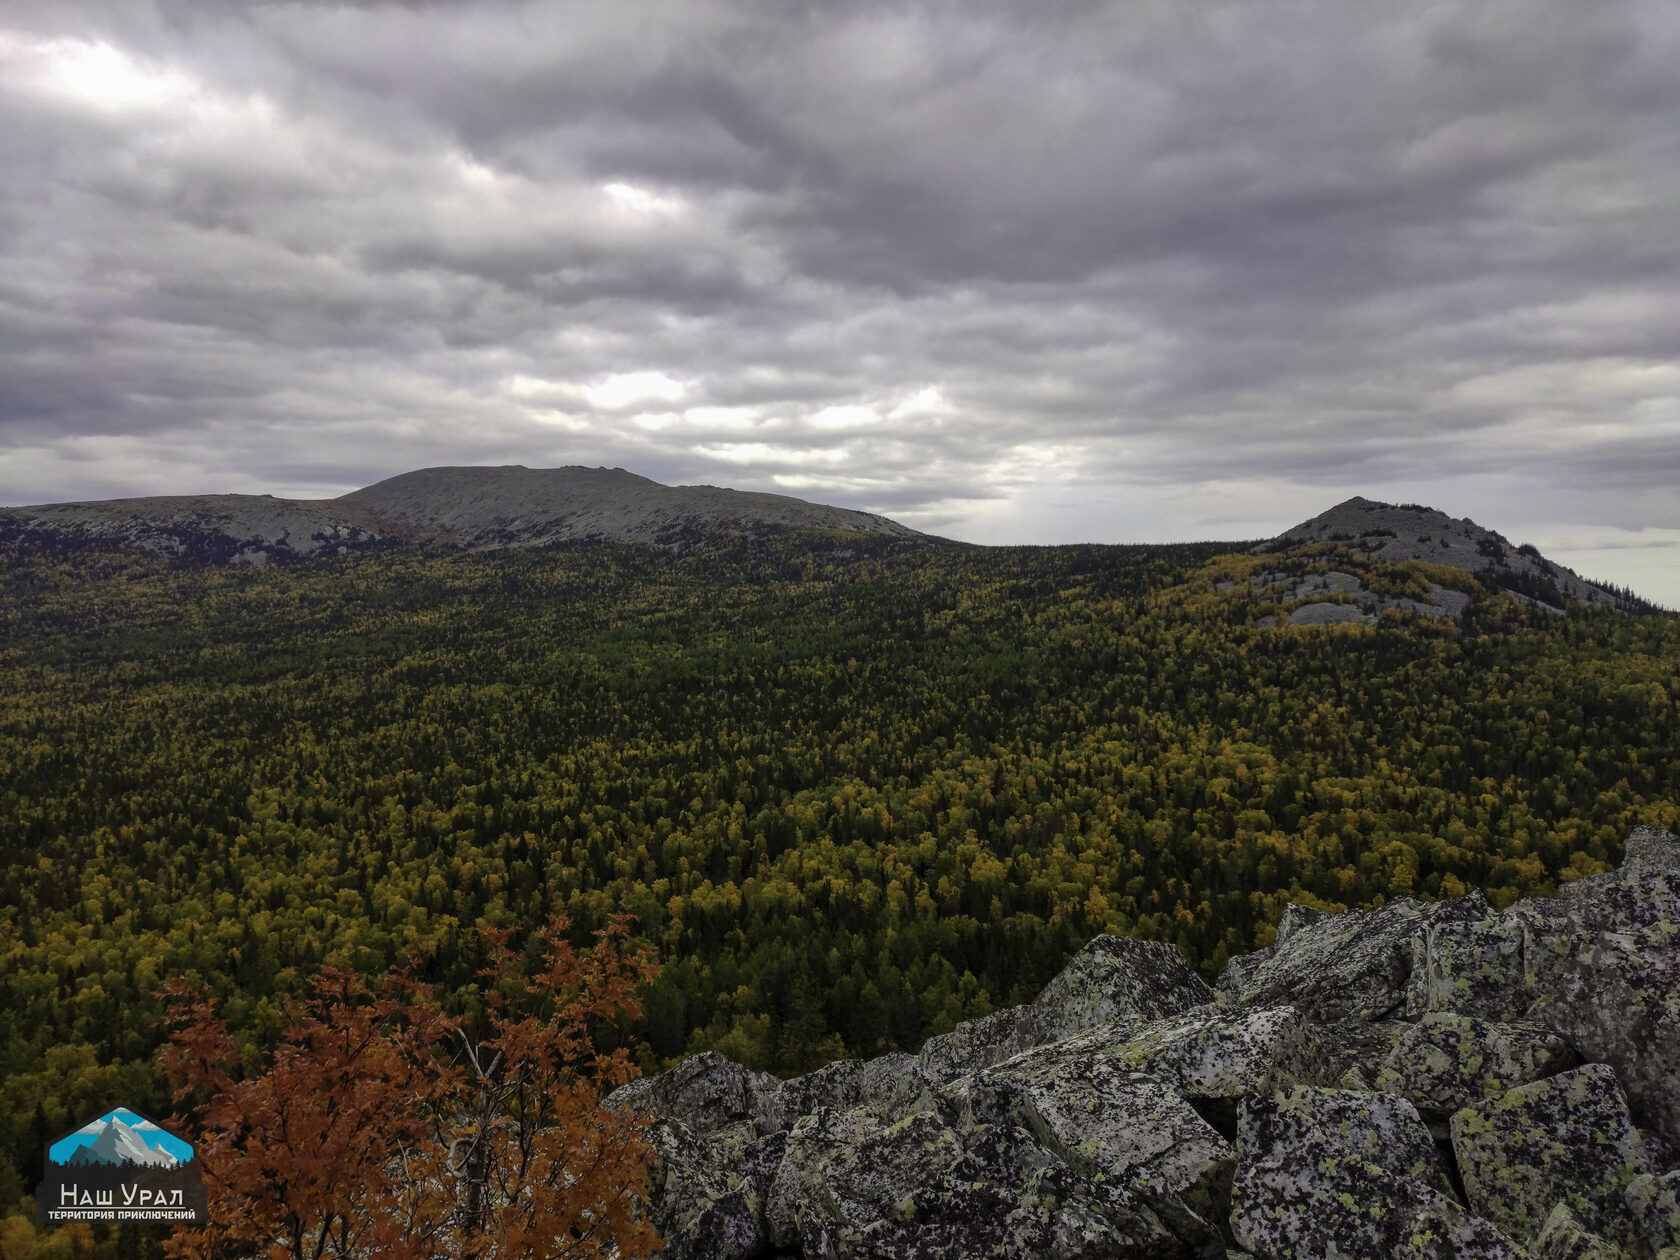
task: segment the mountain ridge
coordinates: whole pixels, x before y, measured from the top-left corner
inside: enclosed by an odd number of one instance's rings
[[[844,533],[921,544],[954,545],[950,540],[924,534],[882,515],[782,495],[705,485],[668,486],[618,467],[433,466],[398,474],[332,499],[289,499],[249,494],[155,496],[0,508],[0,546],[47,553],[82,547],[127,549],[189,565],[293,563],[353,553],[415,546],[469,552],[605,541],[636,543],[680,551],[699,545],[800,530]],[[1307,582],[1302,563],[1338,546],[1367,561],[1389,564],[1415,561],[1462,571],[1540,608],[1562,613],[1570,600],[1631,612],[1655,609],[1631,592],[1592,581],[1491,529],[1419,504],[1391,504],[1355,495],[1255,546],[1252,553],[1283,556],[1278,572],[1258,576],[1255,586],[1294,602],[1320,591],[1331,597],[1300,606],[1306,621],[1374,621],[1389,608],[1457,619],[1464,602],[1434,581],[1399,600],[1370,589],[1361,574],[1321,573]]]
[[[536,469],[514,466],[441,466],[402,473],[331,500],[295,500],[248,494],[158,496],[0,508],[0,543],[43,549],[80,545],[124,547],[192,564],[283,563],[398,546],[427,545],[469,551],[550,545],[571,541],[625,541],[679,549],[704,541],[799,529],[871,534],[909,541],[936,541],[884,516],[784,496],[706,486],[666,486],[622,469],[568,467]]]

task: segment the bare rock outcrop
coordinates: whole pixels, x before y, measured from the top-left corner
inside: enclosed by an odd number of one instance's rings
[[[1680,838],[1646,827],[1631,836],[1622,868],[1496,913],[1478,894],[1429,904],[1403,899],[1337,916],[1291,907],[1271,948],[1233,961],[1212,991],[1171,948],[1102,936],[1075,957],[1033,1004],[961,1025],[920,1053],[833,1065],[786,1083],[706,1054],[613,1097],[656,1116],[652,1214],[675,1257],[1032,1257],[1191,1257],[1293,1260],[1324,1256],[1680,1260]]]

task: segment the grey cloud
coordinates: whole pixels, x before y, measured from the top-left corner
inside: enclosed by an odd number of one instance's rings
[[[1335,497],[1436,481],[1447,499],[1474,483],[1487,525],[1526,518],[1525,482],[1577,514],[1609,501],[1627,526],[1680,526],[1680,508],[1647,489],[1675,476],[1680,313],[1680,23],[1666,2],[1631,0],[1565,11],[1530,0],[1373,10],[1330,3],[813,3],[330,5],[16,0],[0,25],[0,501],[29,498],[46,467],[64,493],[164,483],[171,460],[192,477],[342,490],[427,462],[615,463],[660,479],[793,492],[996,536],[1013,522],[1053,537],[1136,525],[1133,512],[1182,513],[1203,487],[1289,485],[1272,526],[1291,523],[1305,486]]]

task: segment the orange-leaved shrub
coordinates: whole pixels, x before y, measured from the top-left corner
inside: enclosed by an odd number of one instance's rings
[[[441,1009],[433,991],[409,970],[394,970],[376,985],[343,970],[325,969],[288,1009],[290,1028],[264,1063],[247,1070],[239,1044],[205,993],[177,980],[165,988],[172,1034],[160,1061],[186,1114],[208,1191],[210,1224],[176,1230],[166,1250],[182,1260],[259,1256],[305,1260],[357,1256],[410,1260],[443,1256],[481,1258],[642,1256],[660,1245],[641,1208],[650,1155],[639,1116],[602,1105],[603,1094],[636,1074],[626,1049],[600,1050],[595,1033],[640,1015],[638,989],[657,972],[646,950],[629,947],[629,917],[619,915],[598,933],[592,949],[575,951],[565,939],[567,920],[556,916],[538,933],[545,953],[531,968],[522,965],[506,931],[486,931],[491,962],[484,972],[484,1016],[478,1036]]]

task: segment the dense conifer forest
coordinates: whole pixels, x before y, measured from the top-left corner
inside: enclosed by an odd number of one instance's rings
[[[152,1063],[161,1041],[159,987],[177,973],[206,980],[252,1045],[274,1042],[284,999],[326,962],[375,973],[417,951],[464,1018],[476,1016],[481,923],[529,931],[560,911],[582,939],[626,905],[664,964],[634,1034],[647,1069],[708,1047],[782,1074],[902,1046],[1034,993],[1090,935],[1109,930],[1175,942],[1211,979],[1229,956],[1267,943],[1286,902],[1336,907],[1481,890],[1498,906],[1606,867],[1634,823],[1680,824],[1680,618],[1577,608],[1563,618],[1452,570],[1366,564],[1321,546],[1286,563],[1361,568],[1373,585],[1404,593],[1434,579],[1475,594],[1462,626],[1390,612],[1378,626],[1258,627],[1271,605],[1245,579],[1281,563],[1227,545],[986,549],[810,535],[673,552],[606,544],[463,557],[397,552],[284,568],[183,569],[104,553],[5,557],[0,640],[0,1217],[39,1176],[44,1140],[116,1103],[168,1114]]]

